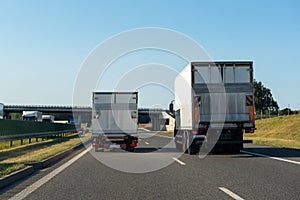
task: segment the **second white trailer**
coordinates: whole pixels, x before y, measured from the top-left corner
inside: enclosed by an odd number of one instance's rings
[[[92,118],[92,131],[94,140],[93,145],[96,149],[101,148],[105,148],[114,147],[117,145],[129,151],[133,151],[136,146],[138,141],[136,136],[138,127],[137,125],[138,115],[138,92],[94,92],[93,95]]]

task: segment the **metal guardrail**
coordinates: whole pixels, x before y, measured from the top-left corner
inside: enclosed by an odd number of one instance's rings
[[[91,107],[87,106],[67,106],[51,105],[4,105],[5,108],[55,108],[70,109],[74,108],[78,109],[76,108],[87,109],[91,109]]]
[[[21,140],[29,138],[35,138],[51,136],[56,135],[67,133],[74,133],[78,131],[75,129],[73,130],[68,130],[58,131],[48,132],[30,133],[22,134],[6,135],[0,136],[0,142],[12,141],[17,140]]]

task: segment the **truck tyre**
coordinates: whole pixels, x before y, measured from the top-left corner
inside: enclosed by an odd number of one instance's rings
[[[193,155],[199,153],[200,149],[200,146],[195,144],[194,140],[188,149],[188,153],[191,155]]]
[[[201,146],[196,145],[195,141],[190,141],[189,133],[190,132],[186,131],[183,133],[182,142],[183,142],[182,147],[183,152],[192,155],[199,153],[200,147]]]
[[[176,121],[174,127],[174,133],[173,134],[175,135],[173,135],[175,138],[178,132],[176,125]]]
[[[243,130],[238,130],[237,133],[237,140],[241,143],[236,144],[232,146],[232,153],[234,154],[238,154],[241,152],[239,151],[243,149]]]
[[[237,144],[233,146],[232,149],[232,153],[235,154],[239,154],[241,149],[240,145],[241,146],[240,144]]]
[[[180,151],[181,150],[181,146],[183,146],[179,144],[175,141],[174,140],[176,149]]]
[[[188,153],[188,149],[187,151],[188,148],[187,141],[188,143],[187,139],[187,135],[185,131],[184,131],[182,135],[182,152],[184,153]]]
[[[178,142],[179,138],[178,140],[178,135],[182,136],[182,134],[180,130],[177,130],[176,135],[174,135],[174,140],[175,146],[178,151],[181,151],[182,150],[182,143],[181,144],[179,143]],[[181,137],[181,142],[182,142],[182,138]]]

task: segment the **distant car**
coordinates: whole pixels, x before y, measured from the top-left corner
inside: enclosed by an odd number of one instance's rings
[[[3,119],[4,113],[4,104],[0,103],[0,119]]]
[[[54,123],[55,116],[51,115],[42,115],[42,120],[43,122],[47,122]]]

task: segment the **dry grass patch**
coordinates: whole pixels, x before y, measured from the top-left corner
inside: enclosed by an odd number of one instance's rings
[[[258,120],[256,121],[256,125],[257,129],[254,134],[245,134],[244,139],[252,139],[254,144],[271,146],[275,147],[300,149],[300,114],[297,115],[283,116]]]

